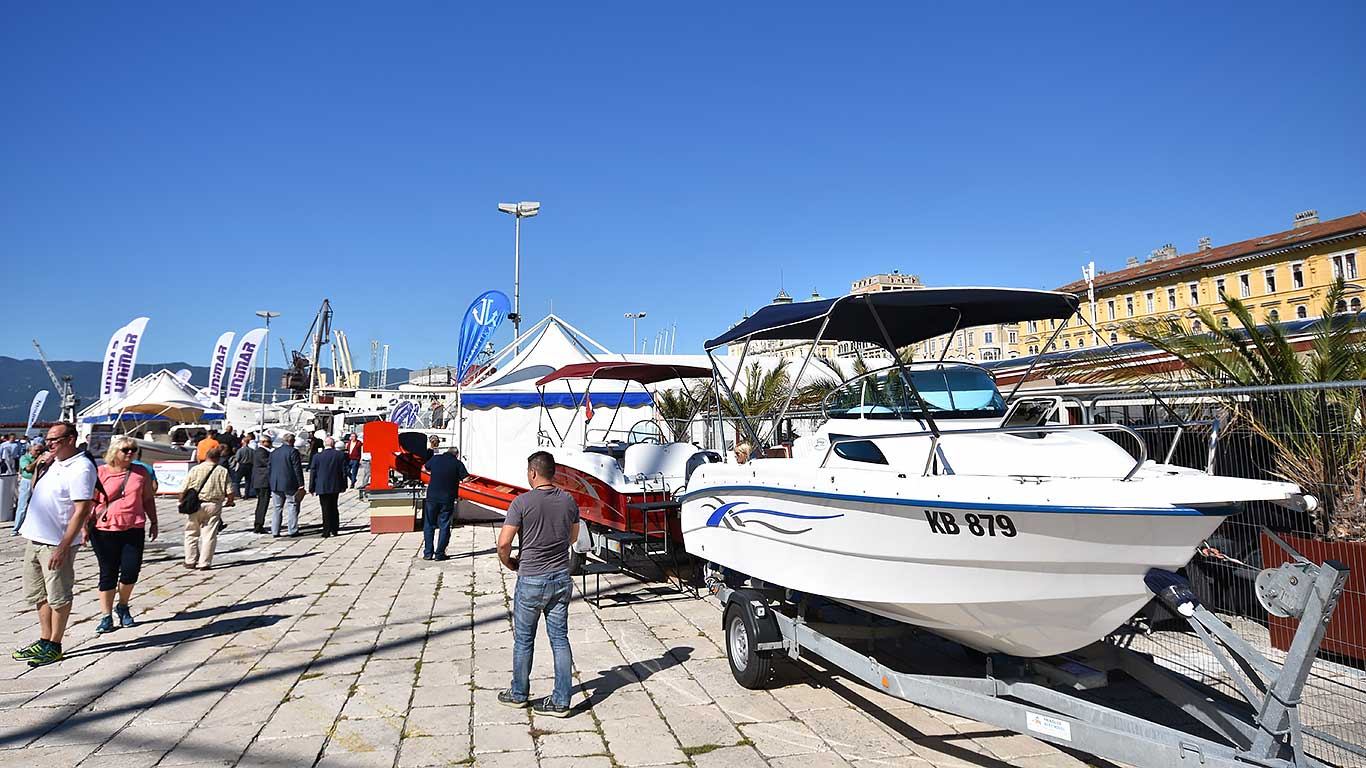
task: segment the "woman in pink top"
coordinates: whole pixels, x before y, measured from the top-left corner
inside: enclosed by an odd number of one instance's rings
[[[102,618],[96,630],[97,635],[112,631],[119,626],[132,627],[134,623],[128,603],[142,563],[146,538],[156,540],[158,529],[153,482],[146,470],[132,463],[137,451],[137,444],[128,437],[115,437],[105,455],[106,465],[99,467],[91,540],[99,565],[99,587]],[[119,598],[117,606],[113,603],[116,584]],[[115,625],[115,612],[119,621]]]

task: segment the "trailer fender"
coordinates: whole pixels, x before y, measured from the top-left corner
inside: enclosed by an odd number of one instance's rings
[[[754,636],[756,651],[785,650],[788,644],[775,617],[772,609],[762,594],[754,590],[740,589],[730,592],[727,599],[727,605],[734,604],[746,613]]]

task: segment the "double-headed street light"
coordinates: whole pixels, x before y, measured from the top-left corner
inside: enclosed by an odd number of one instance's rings
[[[629,312],[624,314],[624,318],[632,320],[632,343],[633,347],[632,352],[636,352],[637,324],[638,320],[647,316],[646,312],[642,311],[640,312]]]
[[[515,220],[514,271],[514,291],[512,312],[509,316],[514,328],[514,339],[520,338],[520,314],[519,310],[520,276],[520,222],[522,218],[534,217],[539,213],[540,203],[532,201],[524,201],[516,203],[498,203],[498,211],[514,216]],[[514,354],[518,351],[515,343]]]
[[[266,326],[266,336],[263,340],[264,354],[262,367],[261,398],[261,431],[264,432],[266,413],[265,389],[268,372],[269,346],[269,328],[271,319],[280,316],[279,312],[261,310],[254,313],[258,316],[264,318]]]

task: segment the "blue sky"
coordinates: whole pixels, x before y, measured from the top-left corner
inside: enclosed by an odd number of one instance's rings
[[[0,31],[0,248],[12,311],[0,354],[28,358],[36,335],[53,358],[98,359],[109,332],[138,313],[152,317],[141,360],[206,359],[219,332],[252,328],[259,307],[285,312],[276,328],[296,347],[323,296],[330,298],[362,368],[371,337],[391,343],[391,364],[414,366],[454,359],[460,312],[487,287],[511,291],[512,221],[495,210],[499,200],[541,200],[544,212],[523,227],[523,314],[532,320],[553,309],[615,350],[631,345],[626,311],[647,310],[641,336],[677,321],[679,351],[692,351],[784,287],[795,296],[843,293],[858,276],[893,269],[918,273],[926,283],[1053,287],[1072,280],[1089,257],[1110,270],[1169,241],[1188,252],[1204,234],[1219,243],[1288,228],[1294,211],[1316,207],[1325,219],[1366,208],[1363,4],[1157,4],[1114,9],[1095,4],[739,4],[666,8],[659,4],[258,3],[64,4],[9,1]]]

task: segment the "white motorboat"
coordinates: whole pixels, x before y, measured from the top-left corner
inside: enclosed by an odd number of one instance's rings
[[[694,471],[683,499],[682,528],[688,553],[754,579],[848,604],[881,616],[926,628],[979,650],[1036,658],[1075,650],[1105,637],[1142,608],[1152,596],[1143,579],[1151,569],[1175,570],[1185,565],[1205,538],[1244,502],[1267,501],[1293,506],[1313,505],[1293,484],[1221,477],[1149,460],[1141,437],[1119,425],[1075,426],[1047,423],[1048,408],[1008,407],[987,372],[973,365],[942,362],[891,367],[852,380],[825,400],[828,421],[816,432],[774,451],[751,429],[757,456],[791,453],[789,458],[755,458],[744,464],[706,464]],[[1077,299],[1067,293],[960,287],[870,294],[766,308],[707,345],[708,350],[755,338],[871,342],[892,350],[973,325],[1068,318],[1077,313]],[[1133,455],[1110,436],[1135,445]]]

